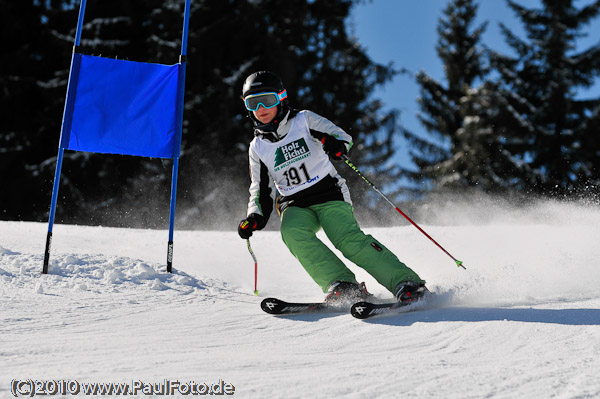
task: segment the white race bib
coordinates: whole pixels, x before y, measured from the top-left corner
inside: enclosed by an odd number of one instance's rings
[[[267,167],[271,176],[274,180],[278,191],[281,195],[288,196],[303,190],[317,183],[335,169],[322,148],[322,144],[318,140],[311,136],[304,113],[300,112],[291,121],[292,125],[288,134],[280,142],[273,143],[263,140],[255,140],[255,150],[258,156]]]

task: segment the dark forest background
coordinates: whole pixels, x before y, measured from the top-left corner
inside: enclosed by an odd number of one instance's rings
[[[533,198],[597,199],[600,180],[600,98],[578,98],[577,91],[593,86],[600,73],[600,44],[575,52],[575,46],[587,24],[600,13],[600,0],[577,6],[570,0],[543,0],[541,9],[528,9],[516,1],[506,1],[525,29],[526,37],[518,37],[502,25],[505,40],[513,50],[511,55],[501,54],[481,41],[486,24],[475,26],[477,0],[451,0],[439,20],[437,52],[445,67],[445,79],[437,81],[423,71],[414,76],[420,86],[422,132],[408,132],[401,124],[399,110],[385,111],[373,92],[403,70],[401,65],[380,65],[372,61],[347,28],[354,0],[193,0],[191,4],[182,149],[179,173],[176,228],[232,229],[245,214],[248,184],[247,149],[253,133],[239,94],[244,77],[257,70],[274,70],[285,83],[292,107],[312,110],[332,120],[354,136],[353,162],[394,200],[410,209],[441,194],[502,195],[524,202]],[[0,56],[0,220],[47,221],[79,2],[64,0],[0,0],[0,25],[2,45]],[[172,160],[65,151],[56,217],[56,222],[154,228],[167,228]],[[129,60],[170,64],[179,62],[184,0],[88,0],[82,38],[82,53]],[[396,223],[386,204],[343,163],[337,168],[349,181],[358,219],[382,226]],[[409,139],[415,169],[401,168],[394,159],[399,136]]]

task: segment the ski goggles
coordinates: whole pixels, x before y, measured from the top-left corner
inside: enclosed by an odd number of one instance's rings
[[[266,92],[249,95],[244,98],[244,103],[247,110],[252,111],[257,111],[260,105],[267,109],[277,106],[283,100],[287,97],[287,91],[285,90],[279,93],[273,92]]]

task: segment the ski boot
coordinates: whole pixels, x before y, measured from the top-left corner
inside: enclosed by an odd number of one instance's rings
[[[371,295],[367,290],[364,282],[359,284],[340,281],[336,281],[330,285],[325,300],[326,303],[331,304],[341,304],[352,303],[369,298]]]
[[[398,285],[395,290],[395,296],[398,301],[403,303],[410,302],[415,302],[420,300],[424,298],[430,294],[430,291],[426,288],[424,283],[419,283],[409,281],[403,282]]]

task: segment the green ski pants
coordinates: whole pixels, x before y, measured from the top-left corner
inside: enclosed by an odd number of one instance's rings
[[[424,282],[417,274],[403,263],[390,251],[371,236],[362,232],[353,214],[353,207],[345,201],[331,201],[304,208],[291,206],[286,209],[281,216],[281,234],[284,242],[291,252],[299,261],[314,281],[326,292],[330,284],[336,281],[357,282],[355,276],[337,256],[321,241],[315,236],[321,227],[330,241],[346,258],[365,270],[377,280],[383,286],[393,293],[399,283],[406,281]]]

